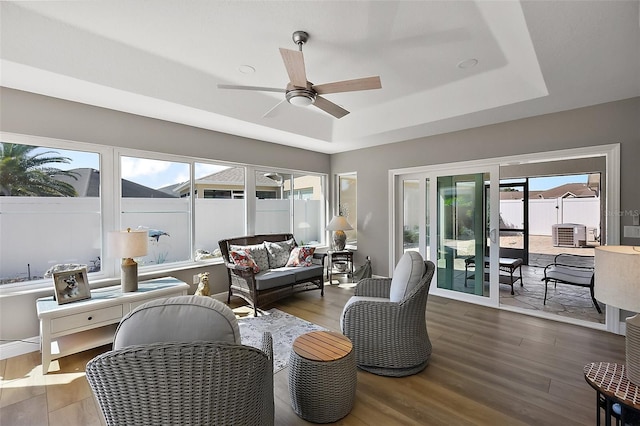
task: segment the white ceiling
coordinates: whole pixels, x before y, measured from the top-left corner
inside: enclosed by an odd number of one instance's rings
[[[633,97],[640,96],[640,13],[638,0],[626,1],[300,1],[121,0],[105,2],[63,1],[1,2],[0,85],[8,87],[210,129],[328,153],[332,153],[415,138]],[[306,30],[311,38],[303,48],[308,79],[316,84],[379,75],[383,84],[380,90],[324,95],[352,113],[338,120],[314,107],[302,108],[283,103],[269,119],[262,116],[282,99],[284,94],[217,89],[217,83],[284,88],[289,80],[277,48],[297,49],[290,37],[294,30]],[[475,58],[479,63],[473,68],[459,68],[459,62]],[[256,72],[244,75],[237,68],[250,64]]]

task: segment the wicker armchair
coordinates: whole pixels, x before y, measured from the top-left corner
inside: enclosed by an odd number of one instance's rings
[[[403,255],[395,269],[393,278],[370,278],[359,281],[354,295],[344,307],[340,322],[342,331],[353,343],[358,367],[364,370],[378,375],[400,377],[418,373],[427,366],[432,348],[426,325],[426,305],[430,284],[436,267],[432,262],[423,260],[418,252],[408,252]]]
[[[160,301],[153,301],[139,307],[123,319],[118,328],[114,342],[114,350],[95,357],[86,365],[86,376],[99,404],[108,425],[176,425],[180,424],[215,425],[274,425],[274,413],[272,342],[270,333],[264,333],[262,350],[240,344],[240,334],[234,314],[225,304],[209,298],[192,296],[180,296]],[[142,344],[133,343],[137,335]],[[208,316],[209,322],[200,322]]]

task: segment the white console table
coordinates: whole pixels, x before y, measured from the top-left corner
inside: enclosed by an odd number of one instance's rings
[[[120,320],[133,309],[147,301],[181,295],[186,295],[190,285],[171,277],[139,282],[138,291],[123,293],[120,286],[109,287],[91,291],[91,299],[60,305],[51,297],[37,299],[37,313],[40,323],[40,345],[41,349],[43,374],[47,374],[51,361],[59,358],[113,342],[115,331]]]

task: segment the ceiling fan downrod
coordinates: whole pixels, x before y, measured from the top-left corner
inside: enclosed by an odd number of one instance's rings
[[[306,43],[308,40],[309,36],[307,32],[303,31],[295,31],[292,36],[293,41],[298,45],[299,49],[299,51],[302,51],[302,45]]]

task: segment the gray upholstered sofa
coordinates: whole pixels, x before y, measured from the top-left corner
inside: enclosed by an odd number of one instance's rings
[[[298,247],[293,234],[284,234],[267,234],[238,237],[220,240],[219,245],[228,273],[229,284],[228,303],[232,295],[240,297],[246,300],[254,310],[254,315],[257,315],[257,309],[261,309],[269,304],[300,291],[319,289],[324,296],[324,265],[326,253],[312,253],[309,266],[285,266],[292,250]],[[239,250],[248,250],[260,269],[256,272],[252,267],[234,262],[232,253]]]

